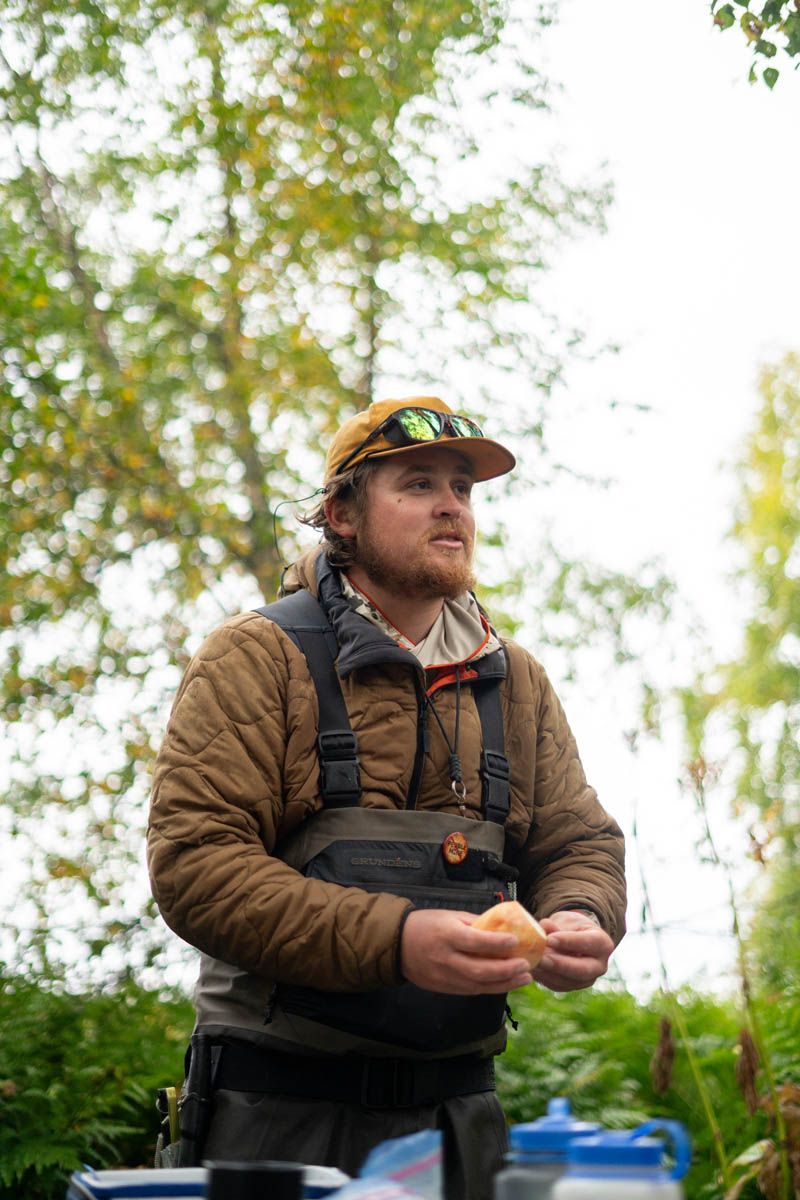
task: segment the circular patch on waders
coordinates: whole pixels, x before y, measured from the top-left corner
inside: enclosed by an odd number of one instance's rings
[[[455,832],[446,836],[442,844],[442,854],[447,864],[456,865],[463,863],[467,858],[469,851],[469,844],[465,835],[459,832]]]

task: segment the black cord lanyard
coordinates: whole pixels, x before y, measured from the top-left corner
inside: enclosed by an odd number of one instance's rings
[[[427,702],[436,720],[449,751],[448,770],[452,790],[458,804],[460,815],[465,816],[466,812],[465,802],[466,790],[458,748],[460,732],[461,696],[461,680],[460,669],[456,666],[456,711],[455,716],[454,739],[451,741],[431,695],[426,696]]]

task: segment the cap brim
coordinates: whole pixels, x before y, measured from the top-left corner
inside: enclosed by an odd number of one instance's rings
[[[470,463],[475,482],[483,482],[510,472],[516,465],[515,456],[501,444],[482,437],[442,437],[429,442],[416,442],[412,444],[380,450],[364,455],[363,461],[395,456],[422,449],[440,448],[457,451]]]

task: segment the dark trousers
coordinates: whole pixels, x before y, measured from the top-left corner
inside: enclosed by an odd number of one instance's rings
[[[429,1129],[443,1130],[445,1151],[445,1193],[448,1200],[492,1200],[492,1178],[500,1166],[507,1144],[507,1129],[504,1115],[494,1092],[482,1092],[414,1108],[368,1108],[354,1104],[219,1089],[215,1091],[210,1127],[204,1148],[203,1159],[247,1161],[273,1159],[336,1167],[355,1176],[370,1150],[381,1141]]]

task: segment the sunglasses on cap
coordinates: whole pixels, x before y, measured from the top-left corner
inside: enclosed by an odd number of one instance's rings
[[[410,407],[397,410],[380,423],[336,468],[336,475],[340,474],[371,442],[382,436],[393,446],[432,443],[444,436],[463,438],[481,438],[485,435],[475,422],[464,416],[423,408]]]

